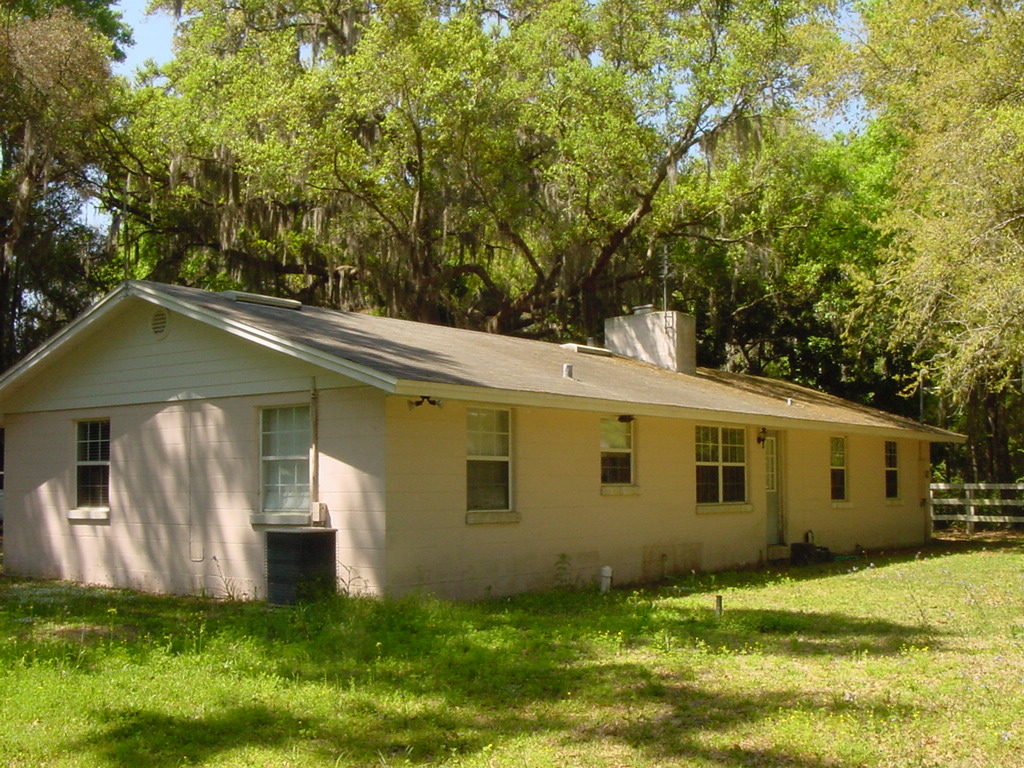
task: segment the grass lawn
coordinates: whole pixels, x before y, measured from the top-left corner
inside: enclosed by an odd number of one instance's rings
[[[604,766],[794,766],[798,768],[1024,766],[1024,538],[980,536],[973,542],[940,541],[918,552],[880,553],[823,566],[689,577],[655,588],[596,593],[567,591],[462,605],[430,600],[339,599],[294,608],[147,595],[0,577],[0,765],[166,768],[173,766],[446,766],[450,768]],[[715,617],[715,595],[722,595],[724,614]]]

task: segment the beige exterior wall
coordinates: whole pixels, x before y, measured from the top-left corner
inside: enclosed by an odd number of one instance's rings
[[[765,560],[768,541],[764,451],[756,441],[759,429],[751,424],[746,430],[748,503],[698,506],[695,502],[695,421],[638,416],[634,422],[634,487],[615,494],[601,487],[599,425],[602,414],[533,408],[512,408],[513,522],[468,523],[466,509],[465,428],[467,404],[449,401],[438,407],[410,407],[405,399],[390,397],[387,410],[388,589],[396,593],[423,590],[451,597],[468,598],[552,586],[562,582],[591,585],[604,565],[613,566],[616,583],[643,581],[694,570],[711,570]],[[848,435],[850,501],[835,505],[829,498],[829,432],[781,431],[782,475],[787,542],[800,541],[809,529],[818,544],[836,551],[919,543],[927,539],[927,520],[920,502],[927,480],[927,458],[917,441],[899,440],[901,495],[895,502],[884,498],[884,437]]]
[[[515,523],[466,524],[465,403],[451,403],[424,413],[395,402],[389,409],[389,586],[394,590],[426,589],[450,596],[471,597],[552,586],[560,583],[591,584],[604,564],[612,566],[617,583],[653,580],[676,573],[754,562],[763,557],[766,541],[763,502],[697,508],[695,501],[694,438],[696,422],[640,417],[634,421],[634,489],[603,489],[600,480],[600,419],[623,412],[595,413],[523,408],[513,409],[513,508],[520,517]],[[406,467],[406,450],[411,432],[433,450],[417,451],[415,476],[445,477],[430,495],[429,506],[413,490],[418,482]],[[756,462],[749,463],[750,482],[763,484],[763,468]],[[748,454],[752,456],[753,430],[747,430]]]
[[[384,477],[383,396],[377,391],[172,314],[167,337],[155,339],[149,325],[153,307],[141,304],[114,326],[80,344],[61,361],[60,370],[77,372],[63,377],[46,376],[4,403],[7,444],[5,566],[9,572],[157,591],[257,597],[265,594],[265,529],[249,520],[260,508],[259,409],[309,403],[314,382],[319,392],[321,500],[328,505],[328,525],[337,526],[339,579],[344,588],[377,592],[383,585]],[[87,418],[111,420],[111,504],[107,519],[75,519],[76,422]]]
[[[928,443],[915,440],[897,439],[899,498],[890,500],[885,497],[885,441],[892,438],[836,432],[791,431],[787,436],[786,499],[788,540],[803,541],[806,533],[812,531],[816,543],[838,552],[848,552],[860,547],[868,549],[912,545],[925,541],[929,534],[929,521],[926,503],[930,473]],[[830,497],[830,439],[833,435],[846,437],[848,458],[847,475],[847,501],[832,501]]]
[[[250,515],[260,510],[259,409],[309,402],[308,391],[261,396],[8,416],[8,486],[6,510],[5,565],[9,572],[162,592],[203,593],[236,597],[265,596],[264,526],[251,524]],[[380,592],[383,576],[383,454],[379,414],[382,399],[362,388],[321,392],[320,497],[329,507],[329,524],[338,528],[338,565],[342,586],[360,591]],[[76,476],[75,445],[77,420],[109,418],[111,427],[110,511],[103,519],[74,519]]]
[[[354,594],[378,594],[384,591],[386,575],[386,523],[384,397],[379,391],[366,387],[324,391],[320,393],[319,436],[320,498],[328,507],[327,525],[337,530],[339,588]]]

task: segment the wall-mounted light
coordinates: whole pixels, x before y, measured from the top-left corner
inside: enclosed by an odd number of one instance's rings
[[[408,404],[410,411],[414,408],[419,407],[425,404],[433,406],[440,407],[442,403],[442,399],[438,399],[425,395],[421,395],[417,400],[408,400]]]
[[[767,438],[767,428],[761,428],[757,435],[756,439],[757,445],[763,446]]]

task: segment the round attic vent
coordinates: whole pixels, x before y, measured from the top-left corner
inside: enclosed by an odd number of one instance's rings
[[[162,338],[167,334],[169,321],[168,313],[162,309],[158,309],[152,314],[150,326],[153,334],[156,338]]]

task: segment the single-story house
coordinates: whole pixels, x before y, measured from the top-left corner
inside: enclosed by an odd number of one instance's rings
[[[918,544],[928,539],[929,443],[960,440],[957,435],[782,381],[696,368],[693,317],[673,312],[646,311],[607,321],[603,346],[549,343],[307,306],[288,300],[230,291],[218,292],[129,280],[0,378],[0,423],[5,439],[5,568],[9,573],[168,592],[264,597],[288,569],[268,574],[282,558],[302,574],[306,557],[328,566],[340,589],[377,595],[421,591],[459,598],[504,594],[567,582],[588,584],[608,565],[618,583],[652,580],[680,572],[718,569],[785,556],[787,544],[810,538],[834,551]]]

